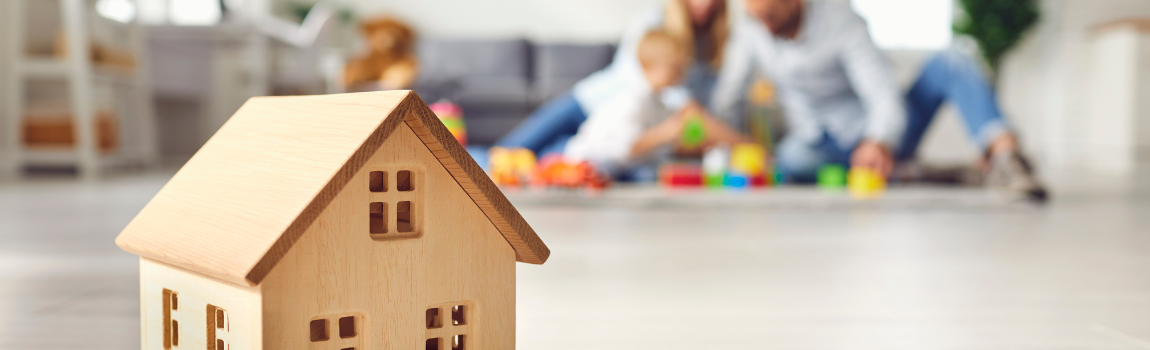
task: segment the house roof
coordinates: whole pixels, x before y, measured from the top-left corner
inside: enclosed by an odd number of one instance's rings
[[[519,262],[541,264],[549,257],[549,249],[485,173],[416,94],[407,90],[334,95],[252,98],[185,164],[119,235],[115,242],[125,251],[242,285],[258,285],[392,132],[402,121],[408,125],[512,246]]]

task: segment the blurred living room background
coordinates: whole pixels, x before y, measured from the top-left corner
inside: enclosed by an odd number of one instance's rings
[[[1150,218],[1150,0],[1035,0],[1037,19],[1004,54],[990,76],[1005,113],[1053,196],[1047,205],[999,201],[977,187],[893,185],[880,200],[862,201],[811,186],[781,186],[749,191],[665,191],[657,186],[613,187],[601,192],[505,188],[508,197],[554,253],[546,265],[518,265],[517,346],[526,349],[698,349],[725,348],[856,349],[1150,349]],[[549,100],[610,63],[626,26],[638,15],[666,0],[285,0],[0,0],[0,243],[0,349],[127,349],[139,347],[139,258],[120,250],[112,240],[191,156],[252,96],[327,94],[373,89],[345,86],[345,67],[366,51],[360,24],[386,15],[412,27],[418,72],[410,86],[427,102],[449,101],[461,108],[470,147],[488,147]],[[867,20],[874,41],[892,61],[899,84],[906,89],[933,52],[950,49],[981,57],[976,40],[956,33],[965,4],[974,0],[821,0],[848,5]],[[955,108],[946,105],[918,151],[922,163],[971,167],[982,154],[970,140]],[[732,19],[743,20],[743,0],[730,0]],[[777,119],[779,106],[765,105],[769,115]]]
[[[413,88],[430,103],[445,97],[462,106],[471,144],[490,145],[545,101],[568,90],[579,79],[607,65],[626,22],[656,2],[648,0],[532,1],[325,1],[322,11],[310,11],[315,3],[290,0],[106,0],[82,2],[73,19],[88,24],[75,29],[67,25],[66,1],[28,1],[0,3],[8,17],[4,36],[0,36],[0,91],[4,99],[4,167],[10,177],[27,167],[89,164],[85,172],[101,172],[107,167],[168,164],[177,165],[192,154],[249,96],[341,93],[342,66],[364,49],[356,21],[386,15],[405,21],[416,30],[419,73]],[[1130,179],[1149,158],[1150,126],[1144,101],[1147,76],[1145,22],[1138,18],[1150,15],[1150,4],[1141,0],[1063,1],[1040,1],[1040,21],[1005,55],[995,81],[1005,112],[1017,127],[1024,145],[1049,176],[1094,174]],[[907,86],[928,53],[949,47],[974,53],[977,48],[969,38],[952,34],[957,5],[949,1],[855,0],[851,5],[869,21],[875,42],[890,55],[901,83]],[[922,159],[938,163],[967,162],[977,154],[950,108],[929,132],[921,152]],[[95,150],[70,152],[59,147],[61,117],[74,114],[81,107],[97,119],[92,130]],[[66,59],[68,33],[87,36],[94,53],[91,73],[78,72]],[[733,0],[731,12],[741,11],[741,2]]]

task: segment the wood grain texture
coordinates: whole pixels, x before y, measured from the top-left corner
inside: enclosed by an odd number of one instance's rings
[[[488,217],[515,250],[518,261],[542,264],[550,252],[523,218],[418,97],[409,90],[334,95],[253,98],[240,109],[171,180],[122,232],[115,242],[126,251],[234,283],[252,286],[259,284],[387,137],[402,121],[409,125],[423,145]]]
[[[419,98],[404,100],[405,108],[400,109],[408,112],[405,120],[409,126],[473,200],[490,219],[516,251],[518,261],[535,264],[544,264],[551,252],[526,221],[483,170],[442,124],[430,109]]]
[[[174,350],[185,349],[214,349],[206,339],[216,339],[225,340],[228,350],[261,349],[263,343],[261,300],[259,288],[242,286],[209,277],[145,258],[141,258],[141,344],[143,349],[165,349],[164,344],[169,342],[165,318],[178,320],[179,343],[170,347]],[[215,325],[214,314],[208,314],[209,306],[226,310],[227,318],[225,329],[208,328]],[[165,289],[178,294],[178,309],[170,310],[170,304],[162,298]],[[169,314],[166,318],[165,311]]]
[[[357,349],[422,349],[428,337],[449,337],[452,331],[469,334],[469,349],[513,349],[515,340],[515,252],[485,214],[453,180],[452,175],[442,167],[429,167],[414,180],[422,202],[413,202],[413,210],[423,213],[416,226],[422,228],[422,236],[376,241],[369,232],[369,202],[381,200],[380,194],[368,191],[368,174],[373,170],[417,167],[436,160],[408,126],[398,125],[381,148],[341,191],[259,286],[264,304],[265,349],[342,349],[353,346]],[[456,303],[473,305],[471,322],[463,326],[450,326],[448,314],[443,328],[430,332],[425,325],[426,308],[443,307]],[[363,315],[358,336],[346,339],[338,337],[337,318],[348,314]],[[328,318],[330,340],[310,342],[309,322],[317,318]],[[395,176],[389,176],[390,188],[394,188]]]

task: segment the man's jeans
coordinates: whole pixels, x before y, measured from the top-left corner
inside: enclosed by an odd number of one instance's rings
[[[968,56],[952,51],[947,51],[935,55],[925,64],[917,80],[906,94],[905,100],[908,117],[906,130],[898,148],[894,153],[896,160],[905,160],[913,157],[927,129],[943,102],[950,101],[959,109],[962,120],[973,139],[984,149],[996,138],[1008,132],[1009,128],[1002,116],[992,87],[986,80],[976,62]],[[825,133],[822,139],[813,144],[792,138],[784,138],[777,147],[776,157],[779,170],[789,179],[802,182],[814,181],[818,168],[824,164],[834,164],[849,165],[850,157],[855,145],[845,148],[841,146]]]

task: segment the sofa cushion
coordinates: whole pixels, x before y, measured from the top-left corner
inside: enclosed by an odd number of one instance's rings
[[[420,64],[420,80],[437,81],[452,80],[462,77],[481,76],[518,77],[525,80],[530,80],[531,69],[530,44],[524,39],[488,40],[441,39],[430,38],[422,41],[416,46]]]
[[[546,44],[534,46],[524,39],[496,40],[439,39],[431,38],[420,41],[417,47],[420,63],[420,75],[413,89],[428,103],[447,98],[461,106],[467,124],[469,143],[489,145],[515,126],[542,102],[567,91],[580,79],[604,67],[610,62],[614,50],[612,45]]]
[[[462,39],[441,39],[432,38],[421,41],[416,47],[420,63],[420,73],[415,89],[424,99],[432,101],[445,98],[462,105],[465,116],[472,110],[482,109],[489,112],[501,110],[518,111],[528,108],[531,84],[531,44],[524,39],[486,40]]]
[[[494,104],[523,106],[529,103],[530,83],[523,78],[510,76],[474,76],[470,77],[464,77],[458,80],[458,89],[453,100],[460,104]]]
[[[537,44],[534,49],[534,93],[532,97],[538,102],[546,101],[558,95],[566,92],[576,83],[583,78],[605,67],[611,62],[615,49],[613,45],[607,44]]]

